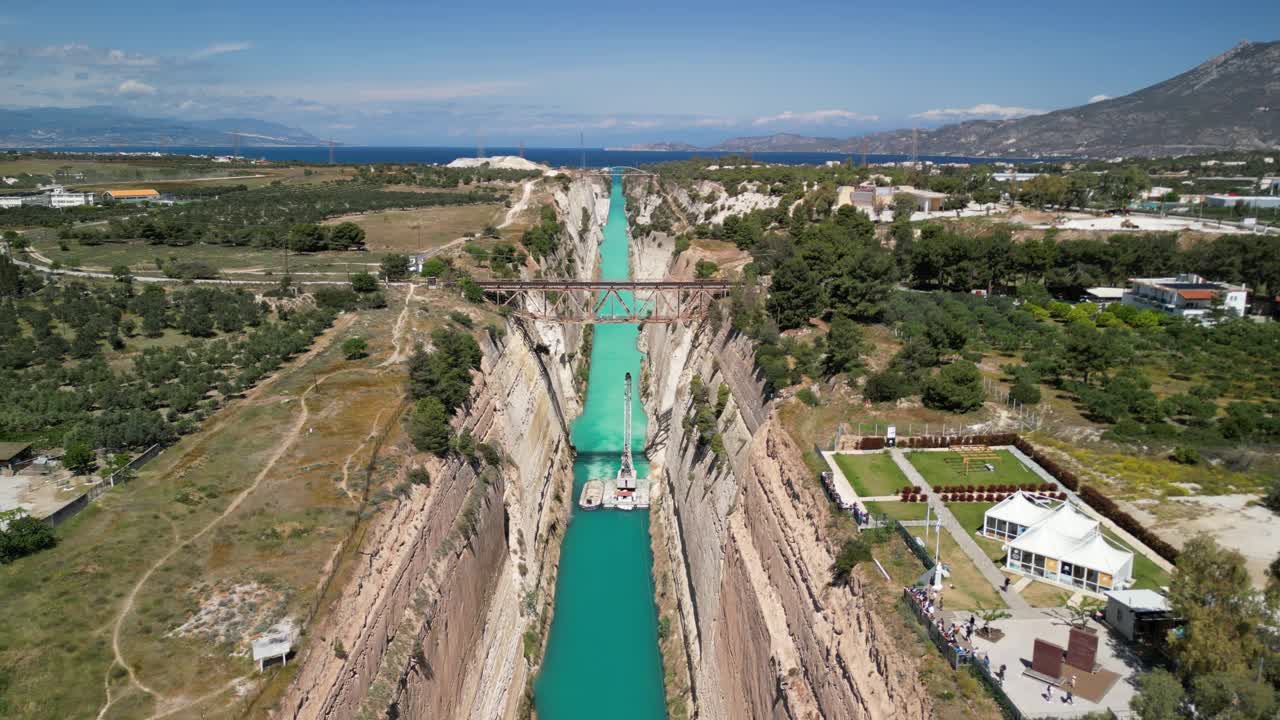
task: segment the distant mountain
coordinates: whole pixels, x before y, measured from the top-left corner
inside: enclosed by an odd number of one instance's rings
[[[656,143],[631,145],[620,147],[609,147],[604,149],[611,151],[652,152],[681,152],[696,151],[700,149],[697,146],[682,142],[662,142]]]
[[[86,107],[82,108],[38,108],[7,110],[0,109],[0,147],[138,146],[143,147],[186,146],[232,146],[231,131],[240,132],[244,146],[275,146],[320,145],[324,142],[303,130],[271,122],[253,119],[230,119],[203,121],[183,121],[170,118],[147,118],[135,116],[111,107]]]
[[[920,155],[942,155],[1016,157],[1059,156],[1144,156],[1280,148],[1280,42],[1245,43],[1176,77],[1125,96],[1015,120],[976,120],[919,131],[914,148]],[[913,131],[904,129],[842,139],[783,134],[729,139],[709,149],[729,151],[795,151],[853,153],[908,154],[913,151]]]
[[[819,137],[811,137],[787,133],[770,135],[732,138],[710,148],[713,150],[739,152],[754,151],[801,151],[822,152],[846,142],[835,138]]]

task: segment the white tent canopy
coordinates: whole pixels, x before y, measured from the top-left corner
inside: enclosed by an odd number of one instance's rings
[[[1034,500],[1024,492],[1019,491],[1009,495],[986,512],[986,517],[1004,521],[1026,527],[1033,526],[1052,512],[1053,508],[1043,501]]]
[[[985,526],[990,531],[997,518],[1022,526],[1008,533],[1006,567],[1011,570],[1059,583],[1083,588],[1095,592],[1128,586],[1132,577],[1133,553],[1117,546],[1105,537],[1098,521],[1084,514],[1069,502],[1063,502],[1054,509],[1026,498],[1017,493],[989,510]]]

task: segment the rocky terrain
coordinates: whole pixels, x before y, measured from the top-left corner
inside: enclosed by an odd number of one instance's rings
[[[702,718],[925,718],[932,707],[911,659],[899,652],[856,582],[845,588],[829,584],[834,550],[823,535],[828,504],[802,458],[802,453],[779,424],[757,381],[749,341],[730,332],[726,323],[700,322],[687,326],[648,325],[642,337],[646,354],[644,395],[651,424],[648,455],[661,498],[652,508],[654,532],[666,544],[655,543],[655,567],[670,568],[667,588],[658,577],[659,591],[674,596],[693,713]],[[684,428],[681,419],[693,413],[690,388],[696,375],[715,395],[723,382],[731,396],[717,423],[726,451],[719,457]],[[659,233],[633,239],[635,265],[650,271],[664,263],[672,265],[670,242]],[[676,261],[675,273],[684,272],[684,259]]]
[[[651,423],[647,452],[660,496],[652,507],[656,579],[664,615],[674,616],[672,639],[684,681],[667,678],[691,715],[704,718],[925,718],[932,708],[911,659],[897,650],[857,582],[840,588],[829,584],[834,550],[823,534],[828,506],[796,446],[762,397],[747,340],[730,336],[726,323],[697,322],[690,326],[649,326],[640,340],[648,354],[641,383]],[[526,651],[527,637],[542,638],[549,623],[560,545],[572,501],[572,454],[567,427],[582,405],[573,385],[580,330],[556,324],[524,325],[511,321],[504,339],[483,344],[483,368],[461,421],[477,440],[498,446],[507,460],[499,469],[459,458],[414,457],[431,471],[431,488],[416,487],[372,525],[360,554],[368,557],[307,645],[299,673],[275,713],[286,718],[424,717],[515,718],[523,715],[540,653]],[[581,277],[591,277],[607,203],[604,180],[577,180],[554,194],[558,212],[566,218],[592,217],[581,237],[579,223],[567,222],[569,240],[562,248]],[[691,411],[689,387],[696,374],[713,388],[726,384],[731,396],[718,422],[727,448],[721,458],[688,436],[680,420]],[[633,241],[633,261],[641,278],[688,273],[686,258],[673,263],[670,238],[654,232]],[[642,212],[653,212],[657,205],[642,188],[633,194]]]
[[[408,447],[397,448],[430,470],[431,488],[416,488],[373,524],[360,551],[369,562],[353,577],[302,657],[300,673],[277,708],[277,718],[426,717],[515,718],[521,711],[538,657],[525,656],[525,632],[541,638],[550,619],[559,549],[572,500],[573,453],[569,440],[569,424],[582,405],[573,383],[581,338],[580,327],[552,324],[526,325],[512,321],[502,341],[483,343],[484,360],[469,402],[459,414],[462,429],[500,449],[505,461],[499,469],[452,455],[444,462]],[[557,208],[565,217],[577,217],[608,205],[603,181],[584,180],[556,193]],[[576,265],[584,276],[592,275],[604,213],[580,236],[581,225],[567,222],[569,239],[560,252],[582,258]]]

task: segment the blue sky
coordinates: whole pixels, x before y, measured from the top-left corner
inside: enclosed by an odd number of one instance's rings
[[[248,116],[285,122],[343,142],[362,144],[473,144],[481,135],[487,144],[576,145],[580,128],[591,145],[668,140],[713,143],[730,136],[784,132],[839,136],[899,127],[926,127],[974,117],[1014,117],[1124,94],[1180,73],[1244,40],[1276,40],[1258,33],[1280,31],[1280,2],[1240,2],[1221,9],[1199,2],[1131,3],[1120,2],[1024,3],[891,2],[887,3],[637,2],[284,2],[229,0],[200,4],[138,0],[127,3],[76,2],[0,6],[0,104],[7,107],[113,105],[140,114],[201,119]]]

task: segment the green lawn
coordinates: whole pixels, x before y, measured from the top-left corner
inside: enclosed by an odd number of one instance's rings
[[[946,504],[947,508],[953,513],[963,528],[971,534],[978,531],[983,526],[985,512],[996,504],[992,502],[958,502]]]
[[[1014,484],[1040,483],[1044,481],[1006,450],[998,450],[999,461],[993,462],[994,472],[972,468],[968,474],[964,474],[956,461],[957,453],[945,451],[937,451],[925,452],[921,451],[907,452],[906,456],[911,463],[925,478],[934,489],[941,492],[943,487],[961,485]]]
[[[866,497],[884,496],[897,494],[904,486],[910,484],[902,471],[887,452],[863,454],[837,454],[833,456],[837,464],[859,496]]]
[[[1156,590],[1170,583],[1170,575],[1157,565],[1145,555],[1137,551],[1104,527],[1104,535],[1117,545],[1134,553],[1133,576],[1135,583],[1133,587],[1137,589],[1151,589]]]
[[[927,503],[907,503],[891,501],[889,502],[871,502],[865,503],[868,511],[874,515],[882,513],[891,519],[902,521],[909,520],[924,520],[926,516]]]
[[[950,610],[975,610],[980,604],[988,608],[996,607],[1002,608],[1007,606],[998,593],[980,572],[977,567],[959,547],[949,531],[944,531],[941,540],[941,557],[944,564],[950,569],[951,573],[945,582],[944,599],[945,607]],[[934,555],[937,544],[937,537],[931,530],[927,542],[929,554]],[[924,527],[907,528],[913,536],[923,539],[926,531]]]

